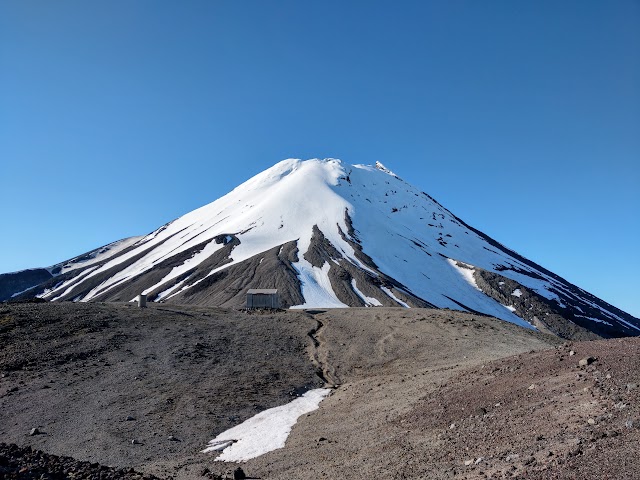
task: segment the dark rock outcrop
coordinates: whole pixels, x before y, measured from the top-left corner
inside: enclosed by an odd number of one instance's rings
[[[30,269],[12,273],[0,274],[0,301],[4,301],[9,299],[17,293],[22,292],[45,282],[53,277],[53,276],[48,270],[40,268],[41,269]]]

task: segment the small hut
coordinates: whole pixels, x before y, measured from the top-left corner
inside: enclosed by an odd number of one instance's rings
[[[279,301],[277,289],[250,289],[247,291],[246,304],[246,308],[279,308]]]

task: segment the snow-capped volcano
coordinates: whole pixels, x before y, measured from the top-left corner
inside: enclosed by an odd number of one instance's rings
[[[410,185],[383,166],[349,165],[334,159],[300,161],[290,158],[255,176],[216,201],[180,217],[145,236],[126,239],[47,269],[52,278],[25,293],[51,300],[96,301],[131,301],[138,293],[146,293],[151,301],[241,307],[248,288],[278,288],[282,305],[293,308],[367,306],[434,307],[473,311],[529,327],[534,326],[570,337],[586,330],[605,335],[640,335],[640,321],[584,291],[521,256],[464,223],[427,194]]]

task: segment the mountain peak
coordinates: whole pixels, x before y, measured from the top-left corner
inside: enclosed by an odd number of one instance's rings
[[[392,176],[396,177],[398,176],[386,167],[381,162],[377,161],[375,163],[375,168],[388,174]]]
[[[379,161],[373,165],[349,165],[337,159],[286,159],[248,180],[228,194],[165,225],[147,235],[120,241],[47,269],[55,276],[26,293],[52,300],[97,301],[130,301],[140,293],[148,294],[150,301],[242,307],[247,288],[278,288],[281,305],[294,308],[368,306],[439,307],[490,315],[529,328],[538,328],[570,338],[591,338],[595,334],[606,336],[640,334],[640,322],[509,249],[463,222],[431,197],[400,179]]]

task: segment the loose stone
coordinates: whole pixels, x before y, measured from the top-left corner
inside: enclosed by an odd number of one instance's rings
[[[586,366],[592,364],[595,360],[595,358],[590,356],[584,358],[579,361],[579,366]]]

